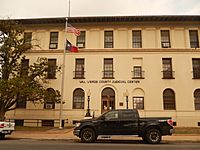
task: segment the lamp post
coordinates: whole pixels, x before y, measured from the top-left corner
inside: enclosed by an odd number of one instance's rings
[[[129,93],[127,89],[126,92],[124,94],[126,98],[126,109],[128,109],[128,99]]]
[[[90,105],[89,107],[91,93],[89,89],[87,93],[87,98],[88,104],[87,111],[85,117],[91,117],[90,110]]]

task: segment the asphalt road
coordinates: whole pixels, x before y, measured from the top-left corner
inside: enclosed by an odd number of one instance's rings
[[[154,149],[163,150],[167,150],[171,149],[176,150],[199,150],[200,148],[200,143],[163,143],[155,145],[147,144],[145,144],[140,141],[121,141],[119,140],[115,141],[103,140],[96,143],[92,143],[88,144],[84,143],[80,143],[80,141],[69,140],[63,141],[57,140],[33,140],[27,139],[29,140],[23,139],[19,139],[21,140],[0,140],[0,150],[134,150],[156,150]]]

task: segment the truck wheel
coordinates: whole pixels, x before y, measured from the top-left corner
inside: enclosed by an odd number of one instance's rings
[[[0,133],[0,139],[4,139],[5,138],[5,134]]]
[[[86,128],[82,130],[81,133],[80,137],[82,142],[89,143],[91,143],[95,141],[96,137],[94,130],[90,128]]]
[[[146,134],[146,138],[145,138],[148,143],[152,144],[156,144],[160,143],[162,137],[160,132],[158,131],[160,130],[155,129],[151,129],[147,131]]]

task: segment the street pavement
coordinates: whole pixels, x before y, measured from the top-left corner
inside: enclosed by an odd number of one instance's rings
[[[6,136],[6,138],[11,139],[27,139],[44,140],[79,140],[79,138],[73,135],[73,128],[63,129],[55,128],[45,131],[15,131],[10,135]],[[188,135],[182,134],[174,134],[171,136],[163,136],[162,139],[165,142],[191,142],[200,143],[200,135],[198,134],[192,134]],[[111,140],[141,140],[141,138],[136,136],[113,136],[111,137],[98,137],[98,139]]]

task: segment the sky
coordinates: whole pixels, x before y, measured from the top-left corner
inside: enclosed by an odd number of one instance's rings
[[[71,0],[70,9],[70,16],[74,17],[87,16],[124,16],[147,15],[200,15],[200,0]],[[15,18],[13,19],[22,18],[43,18],[60,17],[64,17],[68,16],[68,0],[0,0],[0,18]]]

